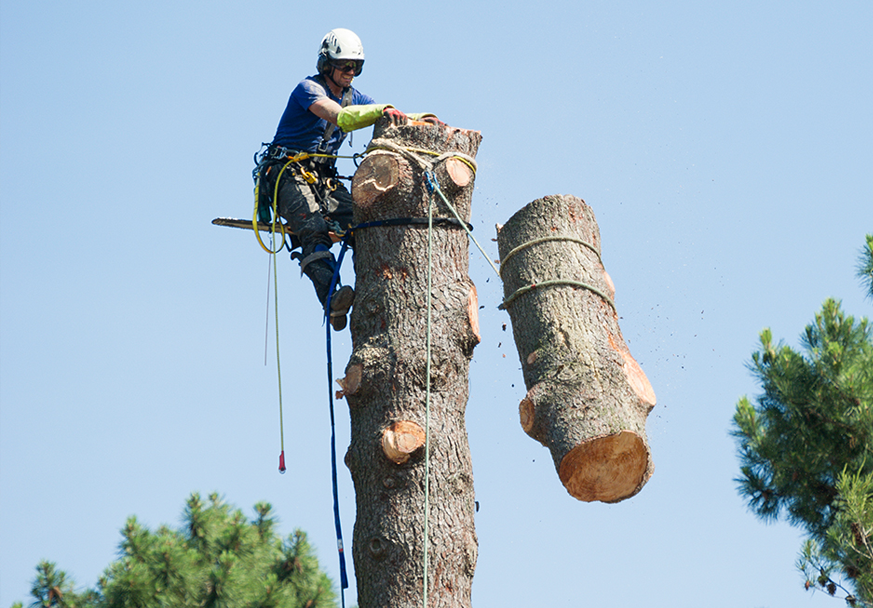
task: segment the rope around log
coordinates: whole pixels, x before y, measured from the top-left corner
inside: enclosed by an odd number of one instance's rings
[[[507,261],[520,252],[534,245],[539,244],[544,242],[561,241],[575,242],[584,246],[591,250],[595,254],[602,265],[601,253],[595,246],[583,240],[574,237],[560,236],[552,236],[535,239],[513,248],[504,258],[500,260],[501,264],[501,268],[505,267]],[[502,270],[500,273],[502,279]]]
[[[389,140],[383,139],[373,139],[364,154],[380,149],[397,153],[411,160],[417,164],[425,171],[431,171],[436,164],[449,158],[456,158],[468,165],[475,174],[477,171],[477,164],[475,160],[472,156],[459,152],[448,152],[440,154],[432,151],[422,149],[405,147],[396,144]],[[427,161],[419,156],[421,153],[438,157],[433,162]]]
[[[458,221],[465,229],[469,237],[480,251],[497,275],[500,276],[500,272],[488,256],[479,242],[472,234],[471,229],[458,213],[451,203],[443,193],[433,172],[435,165],[449,158],[456,158],[467,164],[475,174],[477,165],[474,158],[461,152],[448,152],[441,154],[419,149],[403,147],[385,139],[373,139],[365,152],[369,153],[373,150],[384,150],[396,153],[414,162],[425,173],[428,188],[431,193],[436,192]],[[436,159],[432,162],[422,158],[418,154],[426,154],[437,155]]]
[[[563,280],[549,280],[520,287],[497,307],[503,311],[518,297],[536,289],[543,287],[566,286],[584,288],[601,297],[617,313],[616,307],[613,300],[601,290],[591,285],[579,281]],[[565,236],[550,236],[531,240],[512,249],[501,261],[501,269],[498,273],[502,280],[502,271],[506,266],[507,261],[520,252],[540,243],[559,241],[573,242],[584,246],[595,253],[602,266],[601,253],[595,246],[581,239]]]
[[[504,311],[514,300],[528,292],[544,287],[567,286],[582,288],[586,289],[599,296],[617,313],[617,310],[614,303],[610,297],[597,288],[588,284],[576,281],[562,280],[547,280],[539,283],[535,283],[521,287],[503,301],[497,308]]]
[[[375,150],[384,150],[396,153],[410,160],[419,166],[426,173],[431,191],[436,191],[461,224],[467,231],[468,235],[489,263],[497,275],[502,279],[502,274],[490,259],[463,220],[442,192],[435,178],[431,181],[434,166],[443,160],[454,157],[466,163],[476,173],[476,161],[468,155],[458,152],[449,152],[438,155],[432,151],[402,147],[388,140],[380,139],[374,139],[368,147],[366,153]],[[508,297],[497,308],[503,310],[520,296],[541,287],[564,286],[569,286],[587,289],[599,296],[617,313],[613,300],[606,294],[595,287],[585,283],[575,281],[555,280],[549,280],[537,284],[533,284],[520,288]],[[501,262],[502,266],[512,257],[521,251],[536,244],[552,241],[564,241],[575,242],[588,248],[597,255],[598,259],[602,263],[600,251],[591,244],[583,240],[572,237],[545,237],[522,244],[511,251]],[[436,159],[432,162],[422,158],[420,154],[437,155]]]

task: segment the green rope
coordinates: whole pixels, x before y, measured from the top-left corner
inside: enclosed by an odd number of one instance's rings
[[[500,276],[500,272],[484,250],[467,225],[461,218],[457,211],[451,204],[439,188],[435,189],[446,205],[458,220],[466,231],[468,236],[474,243],[488,262],[497,275]]]
[[[282,390],[281,367],[279,353],[279,331],[278,324],[279,320],[278,307],[278,286],[277,255],[275,251],[271,254],[273,259],[274,289],[274,305],[275,321],[277,368],[278,382],[279,415],[280,421],[280,473],[285,471],[281,469],[285,464],[281,460],[284,456],[284,434],[283,413]]]
[[[426,389],[425,412],[425,461],[424,500],[423,587],[423,608],[427,608],[428,590],[429,519],[429,473],[430,451],[430,428],[431,368],[432,296],[433,207],[431,197],[428,201],[428,238],[427,253],[428,261],[426,305],[427,309],[426,326]]]

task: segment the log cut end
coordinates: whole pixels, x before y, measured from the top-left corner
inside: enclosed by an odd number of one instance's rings
[[[336,392],[335,398],[339,400],[346,396],[355,394],[360,387],[362,379],[363,366],[359,364],[353,364],[348,367],[345,378],[335,380],[342,390]]]
[[[521,426],[526,433],[530,434],[533,428],[535,420],[535,406],[532,400],[527,396],[520,402],[519,409],[519,414]],[[532,353],[532,356],[536,353]]]
[[[601,437],[584,442],[565,455],[560,464],[559,476],[567,491],[577,499],[587,502],[598,501],[610,503],[620,501],[636,494],[650,477],[652,472],[649,452],[645,439],[632,431],[622,431],[618,433]]]
[[[367,156],[356,172],[352,184],[352,196],[357,205],[368,208],[387,193],[395,189],[402,179],[403,174],[409,171],[407,163],[395,155],[382,152],[377,152]]]
[[[478,297],[476,288],[472,285],[468,299],[467,313],[471,331],[475,338],[477,343],[481,342],[480,330],[478,316]]]
[[[458,188],[462,188],[467,186],[473,179],[473,171],[467,163],[457,158],[448,158],[445,164],[446,171],[453,183]]]
[[[396,464],[404,464],[414,452],[424,445],[426,437],[424,429],[416,423],[411,421],[401,420],[395,422],[383,431],[382,438],[382,446],[383,452],[387,458]]]

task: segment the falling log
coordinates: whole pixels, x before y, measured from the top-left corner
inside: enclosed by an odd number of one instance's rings
[[[518,407],[523,431],[550,449],[559,477],[569,493],[581,501],[617,502],[635,495],[651,477],[654,467],[645,431],[646,418],[655,404],[655,394],[645,375],[628,350],[620,331],[614,301],[614,288],[600,258],[600,234],[592,209],[579,198],[563,195],[537,199],[516,213],[503,227],[498,226],[498,243],[505,298],[502,307],[508,310],[528,392]]]
[[[475,533],[472,467],[464,419],[468,393],[469,360],[479,340],[476,291],[468,275],[469,251],[467,234],[458,222],[436,221],[432,232],[430,401],[427,410],[427,366],[428,204],[433,199],[435,218],[455,217],[439,197],[428,192],[425,168],[430,164],[440,188],[464,221],[469,220],[476,154],[481,137],[478,132],[421,123],[393,126],[384,120],[377,123],[368,154],[356,172],[352,184],[356,223],[371,226],[355,230],[356,298],[350,321],[353,349],[338,395],[346,397],[350,410],[351,442],[346,458],[355,485],[357,514],[352,543],[360,608],[411,608],[423,605],[424,584],[425,477],[428,466],[428,606],[469,607],[478,547]],[[429,460],[424,444],[429,419]]]

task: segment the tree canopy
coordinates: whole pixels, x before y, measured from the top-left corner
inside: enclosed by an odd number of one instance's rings
[[[277,536],[271,505],[262,502],[255,505],[255,519],[247,520],[241,511],[234,509],[213,493],[205,503],[196,492],[186,502],[183,525],[179,530],[163,526],[152,532],[131,516],[121,530],[120,557],[106,568],[95,589],[75,592],[73,581],[52,562],[44,561],[39,564],[31,593],[35,600],[30,607],[87,608],[241,607],[278,608],[330,608],[336,606],[333,584],[322,570],[304,532],[297,530],[284,539]]]
[[[740,493],[759,518],[771,521],[784,515],[791,524],[804,528],[809,535],[797,564],[806,576],[806,588],[823,588],[833,596],[842,587],[850,604],[873,606],[873,393],[873,345],[868,318],[855,319],[843,313],[839,302],[828,298],[802,336],[802,351],[795,350],[783,344],[774,344],[771,330],[765,329],[760,336],[761,348],[753,354],[750,368],[763,390],[754,403],[744,396],[736,406],[732,432],[738,443],[742,474],[737,480]],[[867,282],[873,268],[873,237],[869,236],[858,275]],[[844,577],[845,584],[834,579],[838,573]]]

